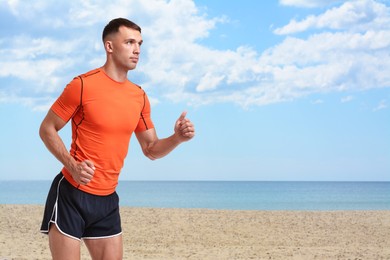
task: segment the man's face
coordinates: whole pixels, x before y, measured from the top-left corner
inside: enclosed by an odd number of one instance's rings
[[[128,28],[124,26],[121,26],[118,32],[109,37],[109,41],[111,41],[111,52],[113,61],[117,67],[127,70],[131,70],[135,69],[139,59],[140,51],[140,47],[142,43],[142,37],[140,32],[136,30]]]

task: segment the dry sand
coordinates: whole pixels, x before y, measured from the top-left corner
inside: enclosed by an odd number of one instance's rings
[[[122,217],[125,259],[390,259],[390,211],[331,211],[327,212],[289,211],[236,211],[193,209],[157,209],[129,208],[123,207],[121,211]],[[0,260],[21,259],[50,259],[47,236],[40,234],[39,230],[43,206],[25,205],[0,205]],[[89,259],[85,245],[82,245],[82,259]]]

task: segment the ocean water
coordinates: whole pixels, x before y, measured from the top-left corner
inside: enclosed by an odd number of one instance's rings
[[[117,189],[120,199],[120,206],[168,208],[196,208],[219,209],[248,210],[390,210],[390,182],[267,182],[255,181],[251,182],[243,181],[121,181]],[[44,204],[51,182],[47,181],[0,181],[0,204]]]

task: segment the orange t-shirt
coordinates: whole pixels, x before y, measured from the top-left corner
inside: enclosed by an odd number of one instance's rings
[[[114,192],[118,183],[118,178],[126,157],[131,136],[134,131],[144,131],[154,127],[150,115],[150,104],[146,94],[140,87],[127,80],[125,83],[117,82],[107,76],[102,69],[95,69],[72,80],[65,88],[63,92],[50,109],[65,121],[72,119],[72,140],[70,154],[78,161],[91,160],[96,168],[91,182],[87,185],[78,185],[74,180],[68,170],[64,167],[62,172],[67,180],[74,186],[86,192],[97,195],[107,195]]]

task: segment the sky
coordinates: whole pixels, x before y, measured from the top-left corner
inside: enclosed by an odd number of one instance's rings
[[[1,124],[0,147],[0,180],[51,180],[63,167],[47,150],[38,135],[39,126],[51,105],[73,77],[104,65],[105,55],[101,40],[102,29],[112,18],[125,17],[142,26],[143,43],[140,62],[135,70],[128,72],[129,79],[143,87],[152,103],[152,116],[158,136],[162,138],[172,134],[175,121],[185,109],[196,128],[196,138],[180,146],[165,158],[154,161],[145,158],[134,135],[133,136],[120,180],[196,180],[257,181],[390,181],[390,1],[370,0],[343,1],[319,0],[230,1],[182,0],[126,0],[98,1],[0,0],[0,114]],[[66,145],[70,145],[70,126],[59,131]]]

